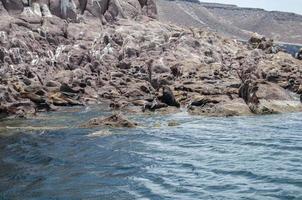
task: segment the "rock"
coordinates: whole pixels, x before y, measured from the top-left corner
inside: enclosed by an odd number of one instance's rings
[[[136,112],[147,111],[155,111],[160,114],[179,112],[180,104],[188,107],[189,113],[214,116],[230,116],[295,111],[299,110],[301,90],[301,61],[284,52],[274,54],[274,45],[272,41],[260,36],[251,37],[248,45],[224,38],[208,30],[183,28],[156,20],[156,0],[37,0],[33,1],[11,0],[1,0],[0,5],[0,111],[4,115],[24,116],[51,109],[55,106],[68,106],[109,101],[112,109]]]
[[[133,128],[137,126],[137,124],[126,119],[122,116],[117,114],[111,115],[113,116],[102,118],[104,117],[98,118],[96,118],[92,119],[80,126],[82,128],[92,128],[103,127],[122,128]]]
[[[21,0],[2,0],[2,3],[4,7],[8,12],[10,14],[14,15],[21,14],[24,8],[24,6]]]
[[[142,13],[148,16],[149,17],[153,18],[157,18],[157,7],[155,1],[156,0],[139,0],[140,3],[142,8]]]
[[[296,93],[298,94],[302,94],[302,84],[300,84],[298,88]]]
[[[160,64],[154,64],[152,68],[153,70],[153,72],[160,74],[167,73],[171,73],[171,70],[167,67]]]
[[[171,106],[180,107],[180,106],[179,102],[177,102],[174,95],[172,91],[168,86],[164,86],[162,89],[162,95],[163,96],[159,97],[160,101],[168,105],[169,106]]]
[[[281,49],[274,45],[274,41],[271,39],[267,40],[264,36],[262,36],[256,33],[249,39],[249,44],[250,44],[252,48],[256,49],[260,49],[268,53],[278,53],[280,50]]]
[[[27,98],[31,100],[33,102],[37,104],[42,104],[46,102],[46,100],[42,97],[38,95],[29,93],[22,93],[21,96],[23,98]]]
[[[180,124],[178,121],[172,120],[168,122],[168,126],[172,127],[175,126],[179,126]]]
[[[250,108],[251,111],[256,114],[271,114],[287,112],[294,112],[301,111],[302,107],[301,103],[295,100],[287,91],[276,84],[267,82],[256,83],[254,82],[253,84],[247,81],[239,88],[239,96],[244,99]]]
[[[180,77],[182,74],[181,66],[178,64],[176,64],[171,67],[170,68],[171,72],[174,77]]]
[[[254,104],[258,104],[259,102],[259,100],[256,94],[257,90],[258,92],[258,87],[256,82],[252,82],[249,80],[247,80],[240,86],[239,91],[239,97],[243,98],[246,103],[249,104],[249,103]]]
[[[62,85],[58,82],[54,81],[48,81],[45,86],[48,87],[54,88],[58,88]]]
[[[188,107],[188,111],[189,113],[194,115],[211,116],[215,116],[226,117],[242,115],[252,115],[252,114],[248,106],[244,101],[243,99],[235,98],[236,99],[231,99],[226,95],[212,95],[210,96],[198,96],[193,98],[192,101]]]
[[[137,46],[136,47],[135,43],[131,42],[127,42],[129,43],[125,45],[123,51],[124,49],[124,58],[128,58],[137,57],[139,56],[139,50]]]
[[[85,3],[82,5],[81,6],[81,12],[84,13],[85,9],[92,15],[95,17],[97,17],[101,18],[102,15],[106,12],[106,8],[108,8],[108,5],[109,1],[107,0],[96,1],[92,0],[91,0],[82,1]]]
[[[51,12],[53,14],[61,18],[65,19],[76,20],[77,18],[77,10],[75,2],[72,0],[59,0],[61,1],[53,0],[49,0],[49,9]]]
[[[39,111],[50,111],[51,109],[51,107],[49,103],[45,101],[47,100],[46,99],[36,94],[26,93],[24,93],[20,95],[22,96],[20,97],[30,99],[32,102],[36,104],[36,109]]]
[[[257,33],[254,33],[251,37],[248,42],[251,44],[259,45],[264,39],[265,41],[265,37]]]
[[[62,92],[69,93],[75,93],[76,94],[80,92],[77,90],[72,89],[68,84],[64,83],[62,83],[60,87],[60,91]]]

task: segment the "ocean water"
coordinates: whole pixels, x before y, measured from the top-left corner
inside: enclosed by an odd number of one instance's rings
[[[298,200],[302,199],[302,113],[264,116],[217,118],[191,116],[185,113],[166,115],[144,115],[126,114],[129,118],[140,123],[139,127],[132,129],[83,129],[77,128],[79,124],[93,117],[101,115],[108,115],[108,112],[95,109],[77,110],[56,113],[46,114],[38,119],[13,121],[2,121],[0,131],[0,199],[67,200],[90,199],[113,200],[150,199],[155,200],[166,199],[177,200],[212,199],[225,200],[248,199],[262,200],[293,199]],[[168,126],[172,122],[178,126]]]

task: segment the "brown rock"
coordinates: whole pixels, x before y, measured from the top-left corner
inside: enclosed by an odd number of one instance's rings
[[[137,124],[126,119],[123,116],[115,114],[113,116],[107,117],[96,118],[92,119],[80,126],[82,128],[92,128],[103,127],[122,128],[133,128],[137,126]]]

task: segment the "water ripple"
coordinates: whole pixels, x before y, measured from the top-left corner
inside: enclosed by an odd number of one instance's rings
[[[123,129],[101,130],[109,134],[89,136],[99,130],[70,128],[59,130],[16,132],[0,135],[0,199],[119,199],[169,199],[173,200],[212,199],[224,200],[249,199],[253,200],[302,199],[302,132],[301,126],[302,114],[293,114],[250,117],[218,118],[193,117],[186,114],[178,114],[166,116],[130,116],[135,120],[139,121],[144,125],[136,129]],[[92,109],[73,114],[67,114],[68,118],[64,120],[60,114],[52,114],[49,124],[74,127],[80,122],[98,115],[98,111]],[[168,120],[177,120],[180,125],[176,127],[167,127]],[[45,122],[36,120],[27,123],[38,125],[45,124]],[[159,122],[162,124],[158,129],[151,126]]]

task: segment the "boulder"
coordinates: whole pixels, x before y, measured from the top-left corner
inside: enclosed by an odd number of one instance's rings
[[[298,101],[291,95],[289,91],[287,91],[281,87],[277,84],[268,82],[255,82],[251,83],[250,81],[246,81],[239,89],[239,96],[244,99],[246,103],[249,107],[251,111],[256,114],[269,114],[289,112],[298,112],[302,111],[302,104]]]
[[[248,41],[250,45],[253,49],[260,49],[266,52],[267,53],[278,53],[280,50],[281,49],[274,45],[274,40],[272,39],[267,39],[267,38],[256,33],[254,33],[252,37]]]
[[[140,3],[142,8],[142,13],[147,16],[152,18],[156,18],[157,16],[157,8],[155,0],[139,0]]]
[[[109,0],[85,0],[86,2],[86,7],[84,2],[84,5],[81,5],[81,7],[86,9],[89,13],[95,17],[97,17],[101,18],[104,14],[109,5]]]
[[[60,91],[64,93],[75,93],[75,94],[79,93],[79,91],[72,88],[72,87],[65,83],[62,83],[60,87]]]
[[[52,14],[53,14],[59,17],[64,19],[68,19],[73,20],[73,21],[77,19],[77,8],[75,2],[72,0],[49,0],[49,8]]]
[[[245,115],[252,115],[252,113],[249,108],[247,104],[245,103],[243,99],[238,98],[234,99],[230,99],[227,95],[221,95],[217,96],[205,96],[193,99],[191,103],[188,107],[188,111],[189,113],[194,115],[211,116],[228,117],[232,116]]]
[[[170,67],[171,72],[174,77],[180,77],[182,74],[182,69],[180,65],[178,64],[176,64]]]
[[[9,14],[14,15],[21,14],[23,12],[24,6],[22,0],[1,0],[4,7],[8,12]]]
[[[138,0],[119,0],[119,4],[121,5],[122,9],[122,10],[124,17],[129,18],[135,18],[143,13],[141,11],[141,6]]]
[[[250,43],[248,44],[255,44],[255,45],[259,44],[263,41],[265,37],[257,33],[254,33],[251,37],[248,42]]]
[[[105,117],[96,118],[92,119],[80,126],[82,128],[92,128],[103,127],[122,128],[133,128],[137,126],[137,123],[129,121],[129,120],[120,115],[116,114],[113,115],[108,117],[103,118]]]
[[[239,97],[243,99],[247,104],[251,103],[252,104],[258,104],[259,102],[259,100],[256,94],[257,90],[258,92],[258,87],[256,82],[253,82],[249,80],[247,80],[240,86],[239,91]]]

